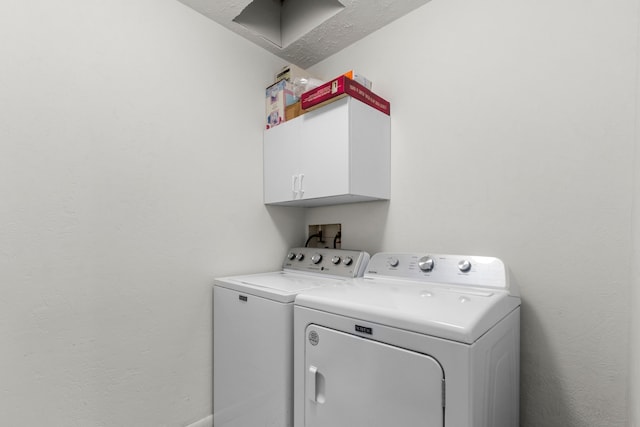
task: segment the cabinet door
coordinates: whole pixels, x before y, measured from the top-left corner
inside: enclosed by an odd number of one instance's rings
[[[444,419],[443,385],[444,373],[439,363],[430,356],[312,324],[306,328],[305,354],[304,427],[442,427]]]
[[[302,153],[299,160],[300,166],[299,171],[302,175],[302,192],[299,198],[304,199],[309,199],[348,194],[349,190],[349,162],[350,158],[349,147],[349,99],[345,97],[320,109],[309,112],[302,116],[302,122],[301,137],[299,142]]]
[[[303,153],[300,143],[301,137],[300,132],[302,123],[298,118],[272,128],[264,132],[263,145],[264,203],[276,203],[297,200],[300,186],[298,169],[300,169],[299,160]]]

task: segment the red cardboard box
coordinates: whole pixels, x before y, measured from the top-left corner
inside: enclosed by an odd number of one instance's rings
[[[306,110],[315,109],[341,98],[345,96],[351,96],[390,116],[390,102],[377,95],[362,85],[342,75],[316,88],[306,92],[301,95],[301,109]]]

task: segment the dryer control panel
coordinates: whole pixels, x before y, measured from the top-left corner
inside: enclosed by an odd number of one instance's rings
[[[363,276],[370,257],[368,253],[363,251],[338,249],[300,247],[290,249],[285,258],[282,269],[353,278]]]
[[[465,285],[473,287],[500,289],[509,289],[507,269],[501,260],[493,257],[418,253],[377,253],[371,259],[366,270],[365,278],[373,278],[384,277],[410,280],[419,282],[458,285]]]

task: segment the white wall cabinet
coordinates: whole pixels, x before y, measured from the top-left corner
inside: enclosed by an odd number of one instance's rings
[[[315,206],[390,199],[390,117],[383,113],[351,97],[346,97],[270,129],[264,132],[264,203],[297,206]]]

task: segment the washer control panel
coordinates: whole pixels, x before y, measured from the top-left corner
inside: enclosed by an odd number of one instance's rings
[[[505,265],[500,259],[492,257],[419,253],[377,253],[371,259],[366,270],[365,278],[388,277],[430,283],[446,284],[493,288],[508,289],[508,275]]]
[[[364,273],[370,258],[369,254],[363,251],[336,249],[299,247],[290,249],[286,255],[283,265],[283,269],[354,278],[361,277]]]

